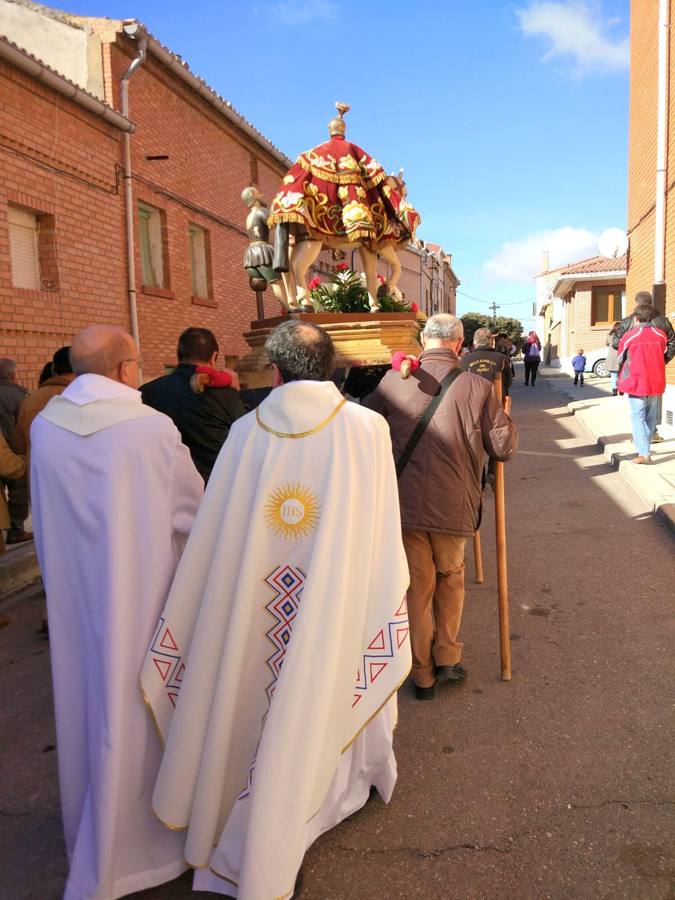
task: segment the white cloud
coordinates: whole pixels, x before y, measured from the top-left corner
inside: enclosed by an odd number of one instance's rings
[[[576,69],[579,73],[591,70],[610,71],[621,71],[627,69],[629,64],[629,39],[615,37],[608,33],[610,27],[616,25],[616,20],[602,20],[597,3],[590,4],[587,0],[531,0],[528,6],[516,11],[521,31],[525,37],[546,37],[550,45],[544,61],[555,57],[570,57],[576,62]]]
[[[516,241],[505,242],[497,253],[483,265],[487,275],[495,280],[515,282],[528,282],[543,269],[542,260],[545,250],[549,255],[549,268],[552,269],[598,255],[598,235],[586,229],[566,226],[562,228],[535,233]]]
[[[270,6],[269,13],[279,22],[285,25],[301,26],[316,22],[324,22],[334,20],[337,15],[337,4],[331,0],[280,0]]]

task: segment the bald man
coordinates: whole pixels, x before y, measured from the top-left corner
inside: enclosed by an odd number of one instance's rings
[[[178,559],[203,493],[203,483],[172,420],[142,403],[138,387],[139,350],[130,335],[112,326],[90,326],[74,338],[69,356],[77,378],[47,404],[31,426],[31,485],[35,539],[47,597],[54,690],[62,813],[70,868],[64,898],[114,898],[155,886],[178,876],[186,867],[182,836],[163,827],[153,815],[150,800],[160,761],[161,745],[140,693],[139,673],[170,586]],[[166,639],[167,665],[163,673],[168,693],[182,675],[171,668],[171,645]]]

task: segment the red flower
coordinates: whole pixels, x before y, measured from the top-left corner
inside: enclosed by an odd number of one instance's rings
[[[337,264],[336,269],[338,271],[346,271],[350,268],[349,267],[346,263],[342,262]]]
[[[377,279],[380,285],[382,285],[386,284],[386,280],[384,276],[382,274],[378,273],[377,274]]]
[[[321,282],[320,277],[317,276],[309,282],[308,287],[310,291],[314,290],[320,286]]]
[[[419,312],[419,307],[417,303],[413,302],[411,305],[411,311],[415,313]]]

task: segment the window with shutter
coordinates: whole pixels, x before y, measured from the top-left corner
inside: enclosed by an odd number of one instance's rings
[[[16,206],[8,206],[8,215],[12,277],[12,282],[15,287],[40,290],[40,271],[38,241],[38,225],[37,216],[33,213]]]
[[[192,278],[192,290],[193,296],[201,298],[208,298],[210,294],[209,287],[207,252],[208,252],[208,234],[206,230],[192,223],[189,226],[190,257]]]

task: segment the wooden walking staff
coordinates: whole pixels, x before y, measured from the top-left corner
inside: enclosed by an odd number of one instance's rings
[[[510,640],[508,583],[507,566],[505,502],[504,481],[504,463],[497,461],[495,465],[495,520],[498,596],[501,680],[511,680],[511,649]],[[502,375],[498,375],[493,383],[498,399],[502,401]]]
[[[484,583],[484,579],[482,551],[480,532],[476,531],[473,537],[474,564],[475,570],[475,579],[476,583],[480,584]]]

